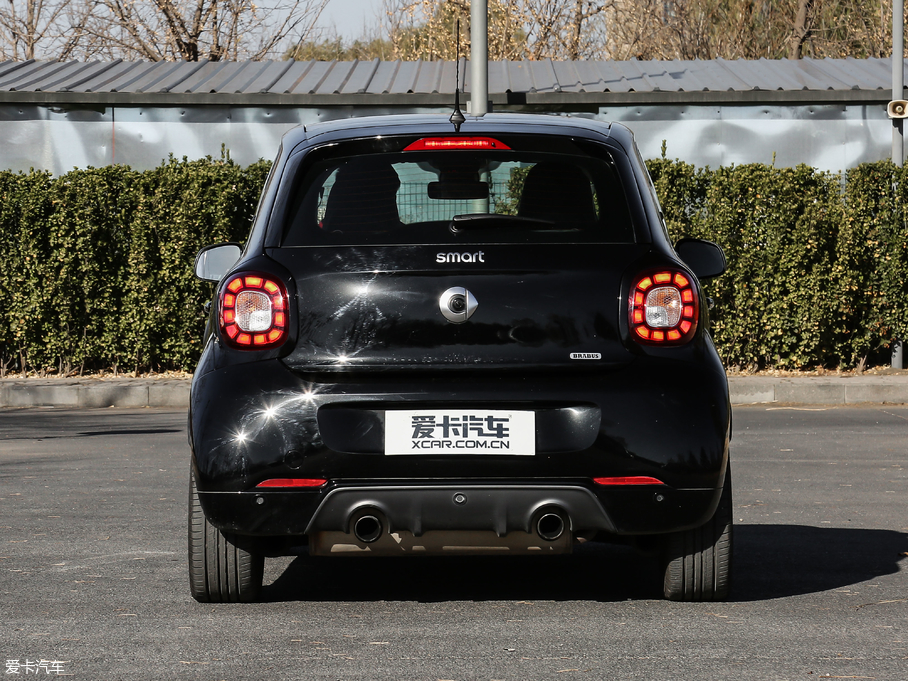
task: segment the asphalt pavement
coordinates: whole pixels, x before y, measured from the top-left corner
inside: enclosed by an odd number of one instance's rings
[[[908,677],[908,461],[908,406],[786,406],[773,404],[736,408],[731,452],[734,488],[734,579],[732,599],[725,603],[671,603],[661,599],[655,564],[624,546],[586,545],[571,557],[463,557],[356,560],[296,556],[267,559],[263,602],[252,604],[198,604],[189,595],[186,559],[188,463],[184,409],[0,409],[0,662],[5,679],[65,675],[88,680],[400,679],[499,680],[644,679],[648,681],[805,681],[834,678],[903,681]]]
[[[137,408],[176,408],[189,406],[189,379],[153,378],[97,379],[93,378],[69,379],[28,379],[0,378],[0,407],[39,407],[86,408],[106,407]],[[908,404],[908,372],[902,371],[889,375],[867,374],[863,375],[787,376],[729,376],[730,399],[733,405],[772,403],[814,405],[901,404]]]

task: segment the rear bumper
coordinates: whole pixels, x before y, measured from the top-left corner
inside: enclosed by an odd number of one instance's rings
[[[664,486],[638,486],[622,488],[599,489],[579,483],[549,484],[481,484],[466,481],[458,483],[407,483],[372,485],[337,485],[318,492],[306,491],[283,492],[271,491],[228,493],[200,493],[200,499],[210,522],[222,529],[240,534],[263,536],[299,536],[322,532],[352,533],[352,520],[369,511],[382,519],[385,530],[390,533],[406,532],[416,537],[435,531],[488,531],[502,537],[513,532],[531,533],[540,514],[553,511],[563,517],[567,528],[574,535],[604,533],[633,535],[671,532],[698,526],[711,518],[722,490],[680,490]]]
[[[380,509],[392,526],[417,536],[424,531],[525,531],[539,507],[549,504],[564,509],[575,533],[598,531],[622,534],[666,533],[700,525],[711,517],[718,500],[727,465],[730,413],[725,373],[710,346],[690,355],[688,362],[647,356],[617,371],[579,374],[393,374],[364,377],[352,374],[301,376],[275,360],[236,365],[195,374],[189,419],[193,466],[203,508],[213,525],[242,535],[299,536],[316,532],[342,532],[352,509],[371,504]],[[385,456],[382,447],[385,409],[472,407],[532,409],[536,414],[536,455],[532,456],[427,454],[416,456]],[[268,478],[318,478],[330,481],[319,490],[255,489]],[[593,477],[652,476],[664,486],[599,487]],[[463,508],[455,508],[451,500],[458,491],[470,499]]]

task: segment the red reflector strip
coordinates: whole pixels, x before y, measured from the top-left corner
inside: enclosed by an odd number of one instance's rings
[[[433,138],[424,138],[416,141],[405,147],[404,151],[447,150],[510,150],[510,147],[495,139],[486,137],[437,137]]]
[[[629,476],[627,477],[611,477],[593,478],[594,484],[605,486],[618,486],[641,485],[662,485],[666,484],[656,478],[645,476]]]
[[[325,479],[300,479],[279,478],[266,480],[255,486],[258,488],[312,488],[324,486],[328,481]]]

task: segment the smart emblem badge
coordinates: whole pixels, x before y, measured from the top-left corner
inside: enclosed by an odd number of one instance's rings
[[[452,287],[445,291],[439,298],[439,307],[442,313],[447,320],[453,323],[465,323],[472,315],[478,306],[478,302],[471,292],[462,287]]]

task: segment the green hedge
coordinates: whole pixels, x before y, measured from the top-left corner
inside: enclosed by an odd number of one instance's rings
[[[193,278],[192,267],[197,250],[208,243],[245,240],[269,164],[264,161],[244,169],[229,160],[171,161],[154,170],[139,173],[122,166],[73,171],[55,179],[42,171],[26,174],[0,173],[0,282],[0,363],[4,372],[21,370],[70,372],[97,369],[136,371],[192,368],[199,356],[204,302],[210,295],[210,286]]]
[[[714,240],[724,248],[729,264],[729,272],[705,286],[717,305],[712,312],[712,335],[727,366],[766,368],[852,367],[873,359],[880,360],[894,338],[908,338],[908,230],[904,208],[908,182],[907,172],[888,161],[864,164],[848,172],[847,176],[822,172],[803,165],[791,169],[754,164],[716,169],[697,169],[682,162],[663,159],[648,162],[672,239],[690,236]]]
[[[137,172],[121,166],[73,171],[56,179],[45,173],[0,173],[0,362],[2,373],[28,371],[65,373],[116,368],[122,371],[191,370],[199,355],[204,316],[202,310],[211,286],[194,279],[191,268],[197,250],[208,243],[244,240],[269,166],[265,161],[243,169],[229,160],[171,161],[152,171]],[[893,338],[908,338],[908,230],[904,208],[908,191],[908,173],[888,162],[864,164],[841,176],[803,166],[782,169],[756,164],[710,170],[663,158],[648,162],[673,240],[690,235],[719,242],[729,261],[729,272],[706,285],[714,302],[712,332],[726,365],[753,368],[851,367],[883,354]]]

